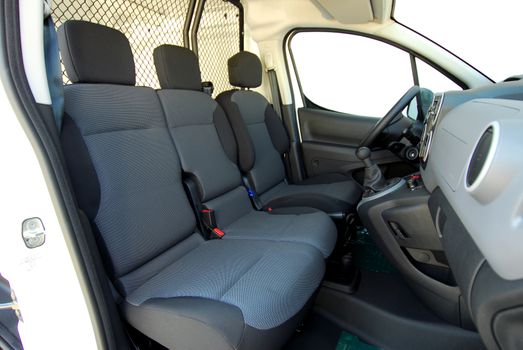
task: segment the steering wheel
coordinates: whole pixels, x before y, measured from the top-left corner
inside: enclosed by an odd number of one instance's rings
[[[406,108],[414,97],[420,93],[420,86],[413,85],[396,103],[385,115],[385,116],[378,121],[369,132],[365,138],[361,141],[358,147],[370,147],[375,142],[378,137],[383,131],[394,119],[398,114]]]

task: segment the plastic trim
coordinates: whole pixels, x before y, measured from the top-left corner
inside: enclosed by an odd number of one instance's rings
[[[466,190],[471,193],[475,192],[484,180],[490,169],[496,153],[499,142],[500,134],[500,127],[499,122],[495,121],[487,125],[487,126],[481,134],[479,138],[475,143],[474,149],[469,158],[467,162],[467,168],[464,178],[464,185]],[[477,148],[479,143],[485,132],[491,127],[493,131],[491,144],[485,161],[481,170],[474,182],[469,186],[467,182],[468,173],[470,169],[470,164]]]
[[[51,99],[45,65],[43,24],[44,22],[44,8],[43,3],[35,5],[34,1],[26,0],[19,1],[20,15],[20,33],[24,70],[31,90],[35,100],[37,103],[51,105]]]
[[[406,182],[403,178],[399,182],[392,186],[378,193],[371,196],[362,198],[357,207],[358,208],[365,203],[369,202],[374,200],[385,196],[393,192],[394,192],[404,186]]]

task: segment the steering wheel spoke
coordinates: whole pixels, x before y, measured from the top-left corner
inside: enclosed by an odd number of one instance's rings
[[[420,93],[420,87],[414,84],[396,103],[385,115],[385,116],[378,121],[369,132],[365,138],[360,142],[359,147],[371,147],[377,139],[382,132],[386,129],[388,125],[392,123],[397,115],[400,113],[407,107],[414,97]]]

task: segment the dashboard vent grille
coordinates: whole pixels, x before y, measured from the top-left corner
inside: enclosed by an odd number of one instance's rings
[[[466,179],[466,183],[468,187],[472,186],[478,178],[484,166],[492,144],[494,131],[492,125],[484,132],[479,141],[475,149],[470,162],[468,168]]]
[[[423,133],[421,138],[420,145],[420,151],[419,155],[421,159],[421,165],[424,169],[429,155],[429,151],[437,121],[441,108],[444,97],[444,94],[441,93],[434,96],[432,103],[428,110]]]

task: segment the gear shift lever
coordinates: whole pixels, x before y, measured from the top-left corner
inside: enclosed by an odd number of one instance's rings
[[[365,167],[364,181],[364,185],[365,189],[369,189],[373,192],[378,192],[384,189],[388,186],[380,169],[376,163],[370,158],[371,152],[368,147],[359,147],[356,152],[356,156],[364,163]]]

